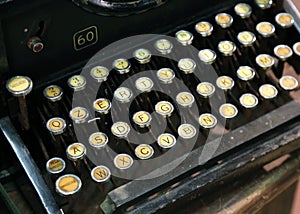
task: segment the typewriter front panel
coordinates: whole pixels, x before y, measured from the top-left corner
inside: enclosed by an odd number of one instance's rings
[[[61,1],[58,3],[52,3],[52,1],[42,1],[38,3],[27,4],[24,6],[21,2],[17,1],[11,6],[3,9],[3,13],[2,24],[7,57],[9,61],[10,72],[17,73],[21,72],[25,75],[34,74],[38,80],[64,69],[66,69],[77,64],[81,64],[102,48],[120,39],[130,36],[140,34],[168,32],[177,27],[186,23],[190,18],[191,14],[202,14],[210,8],[206,2],[187,4],[178,0],[172,2],[172,6],[164,4],[159,7],[151,9],[143,13],[126,16],[119,16],[117,12],[112,16],[103,16],[88,12],[75,5],[70,1]],[[28,47],[31,39],[36,37],[39,38],[44,47],[41,51],[33,51],[32,47]],[[14,9],[14,13],[9,12]],[[204,10],[200,8],[209,8]],[[190,5],[197,5],[193,7]]]

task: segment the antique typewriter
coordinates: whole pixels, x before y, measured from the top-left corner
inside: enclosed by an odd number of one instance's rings
[[[253,173],[267,163],[284,154],[294,155],[300,147],[299,139],[300,93],[299,89],[300,59],[300,25],[299,0],[245,0],[241,1],[163,0],[62,0],[58,1],[42,0],[1,0],[0,5],[0,65],[1,87],[0,94],[1,194],[8,195],[7,212],[17,212],[12,192],[19,192],[22,199],[26,201],[26,208],[17,208],[23,213],[167,213],[171,210],[181,213],[179,207],[196,197],[204,197],[223,183],[229,183],[247,172]]]

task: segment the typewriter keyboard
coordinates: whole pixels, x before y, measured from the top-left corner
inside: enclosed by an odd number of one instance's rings
[[[293,100],[299,101],[300,45],[300,36],[294,25],[294,18],[283,10],[282,2],[256,0],[249,3],[240,3],[223,11],[207,16],[198,18],[171,32],[166,36],[150,35],[147,42],[124,44],[126,40],[119,42],[111,56],[102,56],[92,59],[82,71],[75,71],[65,78],[51,82],[40,90],[36,90],[30,78],[20,76],[14,77],[7,81],[7,90],[17,97],[20,110],[18,116],[12,115],[30,152],[41,171],[58,204],[67,213],[93,213],[102,212],[100,206],[110,192],[137,179],[150,174],[153,179],[175,168],[181,163],[175,161],[191,153],[196,161],[178,175],[242,144],[261,134],[298,116]],[[153,187],[145,185],[139,195],[127,195],[123,201],[134,199],[163,184],[171,181],[173,177],[167,176],[162,182],[158,181]],[[246,124],[256,124],[259,118],[278,117],[278,121],[274,124],[262,126],[260,130],[253,130]],[[198,158],[207,144],[216,144],[221,142],[220,147],[215,149],[216,153],[202,160]],[[278,110],[290,105],[288,116],[281,116]]]

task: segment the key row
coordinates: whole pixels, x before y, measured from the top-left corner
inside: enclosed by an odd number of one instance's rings
[[[300,42],[298,42],[293,45],[293,49],[286,45],[279,45],[274,48],[274,55],[281,60],[286,60],[292,56],[294,51],[296,55],[300,56]],[[97,66],[92,68],[90,72],[91,75],[96,81],[101,82],[106,81],[109,74],[109,70],[103,66]],[[83,90],[86,85],[86,80],[84,76],[80,75],[75,75],[68,79],[68,83],[69,87],[76,91]],[[226,41],[220,41],[218,45],[218,49],[223,55],[228,56],[233,55],[236,50],[236,46],[234,42],[225,40]],[[196,65],[195,61],[189,58],[183,58],[178,63],[178,68],[186,74],[191,73],[196,69]],[[200,50],[198,55],[200,60],[205,63],[212,64],[217,59],[217,55],[214,50],[208,49]],[[272,67],[274,65],[274,61],[273,57],[267,54],[261,54],[256,57],[256,62],[258,66],[264,69]],[[129,72],[131,67],[129,60],[121,58],[117,59],[113,62],[113,67],[121,74]],[[247,46],[251,45],[255,40],[255,35],[249,31],[245,31],[238,34],[238,38],[241,43]],[[160,80],[165,83],[171,82],[175,75],[172,70],[163,69],[158,71],[157,75]],[[44,95],[53,101],[59,100],[62,94],[58,87],[53,88],[49,87],[47,91],[44,91]],[[147,52],[147,62],[149,62],[151,57],[150,51],[145,49],[140,49],[134,52],[136,53]],[[20,90],[15,92],[8,84],[8,90],[17,95],[20,94]],[[164,39],[158,41],[165,43],[170,43],[168,40]],[[51,96],[47,96],[50,92]],[[142,91],[147,89],[141,89]],[[151,85],[148,86],[151,88]],[[168,46],[172,44],[166,45]]]
[[[78,143],[77,142],[69,145],[66,150],[66,154],[68,159],[76,163],[86,158],[86,148],[84,144]],[[66,169],[66,164],[64,160],[62,158],[58,157],[54,157],[50,159],[49,159],[46,164],[46,169],[48,173],[53,174],[58,174],[62,172]],[[114,160],[114,164],[116,168],[121,169],[126,169],[130,168],[133,163],[133,161],[132,157],[126,154],[119,154],[115,156]],[[136,155],[141,159],[146,159],[150,158],[153,154],[154,152],[152,147],[148,145],[140,144],[142,145],[137,146],[135,150]],[[147,149],[147,155],[149,150],[152,150],[150,155],[147,157],[145,156],[145,152]],[[118,159],[125,157],[125,155],[127,160],[129,161],[123,161],[123,163]],[[99,178],[98,182],[103,182],[104,180],[100,181],[100,179]],[[91,173],[92,175],[93,173],[93,169]],[[124,164],[127,162],[129,164]]]
[[[278,25],[283,28],[287,28],[292,27],[294,23],[294,19],[292,15],[288,13],[280,13],[275,16],[275,20]],[[200,21],[195,25],[195,29],[197,33],[199,33],[202,37],[206,37],[212,35],[213,30],[213,26],[210,22],[204,21]],[[256,25],[256,29],[258,33],[265,37],[271,36],[275,31],[275,26],[269,22],[261,22]],[[215,20],[216,24],[223,28],[229,28],[233,23],[233,18],[230,14],[224,13],[220,13],[215,16]],[[250,6],[244,3],[242,3],[235,6],[235,12],[242,18],[250,18],[252,10]],[[181,33],[177,33],[176,36],[177,40],[184,45],[187,45],[186,38],[190,38],[191,41],[192,35],[190,32],[184,31]],[[191,45],[191,42],[187,43]]]
[[[300,56],[300,41],[293,46],[293,50],[287,45],[279,45],[274,48],[274,54],[281,60],[286,60],[293,55],[293,51]],[[60,100],[63,94],[61,87],[53,85],[51,85],[44,90],[44,95],[48,100],[52,101],[56,101]],[[76,75],[68,78],[68,83],[69,87],[77,91],[84,89],[86,85],[86,80],[84,76],[80,75]],[[256,62],[259,67],[263,69],[267,69],[272,67],[275,63],[274,59],[271,55],[265,54],[259,54],[256,58]],[[175,77],[175,73],[172,69],[168,68],[163,68],[157,71],[157,76],[160,81],[165,84],[172,83],[172,81]],[[196,67],[195,61],[189,58],[185,58],[178,61],[178,68],[186,74],[193,73]],[[205,63],[212,64],[216,59],[216,53],[212,50],[208,49],[204,49],[199,51],[199,57],[201,61]],[[153,81],[146,77],[138,79],[135,83],[136,88],[140,91],[143,92],[151,91],[153,85]],[[228,55],[232,54],[235,49],[234,43],[229,41],[222,41],[219,45],[222,50],[224,54]],[[238,69],[237,74],[240,79],[245,80],[245,76],[240,74],[246,72],[250,75],[247,80],[250,80],[254,75],[253,69],[247,66],[242,66]],[[18,94],[22,93],[18,90],[15,90],[14,87],[11,87],[11,82],[20,81],[26,77],[17,77],[8,81],[7,86],[9,91],[14,92]],[[107,68],[101,66],[97,66],[91,70],[91,73],[95,73],[95,70],[103,69],[108,73]],[[115,93],[117,100],[124,100],[124,98],[118,96],[118,90]],[[29,88],[21,94],[25,94],[30,92],[31,88]],[[132,94],[127,90],[128,100]],[[128,60],[122,59],[124,61]],[[96,79],[100,77],[98,76]],[[105,81],[104,79],[101,80]]]
[[[275,56],[281,60],[286,60],[292,56],[294,51],[296,55],[300,56],[300,42],[298,42],[293,45],[293,50],[287,45],[277,45],[273,50]],[[225,40],[218,43],[218,50],[225,56],[229,56],[233,55],[236,50],[236,46],[234,42]],[[210,49],[203,49],[201,50],[200,50],[198,55],[201,61],[208,64],[211,64],[216,61],[217,57],[217,55],[215,51]],[[239,33],[238,37],[242,44],[248,46],[255,42],[255,36],[251,32],[245,31],[240,33]],[[265,65],[259,62],[261,61],[257,60],[256,61],[257,65],[265,69]],[[266,56],[272,60],[273,61],[274,61],[270,55],[264,54]],[[261,58],[260,54],[255,58]],[[274,63],[269,66],[270,68]]]
[[[122,103],[127,103],[131,101],[133,97],[133,92],[130,88],[124,87],[118,87],[114,92],[114,99]],[[52,101],[56,101],[60,100],[63,94],[61,87],[54,85],[50,85],[44,89],[44,95],[48,100]],[[102,114],[106,114],[110,111],[111,107],[111,101],[105,98],[99,98],[93,102],[93,109],[97,112]],[[205,98],[210,97],[214,94],[215,90],[215,86],[208,82],[203,82],[196,85],[196,90],[199,95]],[[141,92],[150,92],[154,86],[154,82],[150,78],[146,77],[139,77],[135,82],[135,87]],[[253,79],[256,73],[254,69],[248,66],[240,66],[236,72],[237,77],[242,81],[249,81]],[[175,77],[175,73],[172,69],[168,68],[163,68],[157,71],[157,76],[160,81],[165,84],[171,84]],[[279,79],[279,84],[282,89],[287,90],[293,90],[298,87],[298,83],[297,79],[291,76],[285,75]],[[216,81],[216,86],[221,89],[226,91],[230,90],[234,87],[235,83],[231,77],[227,76],[219,76]],[[177,95],[176,100],[177,104],[184,107],[192,105],[195,99],[191,93],[183,92]],[[256,59],[257,63],[264,69],[270,68],[274,64],[274,60],[271,55],[264,54],[260,54]],[[70,113],[71,118],[75,118],[74,122],[78,123],[85,122],[88,116],[88,114],[79,109],[73,109]],[[76,121],[76,114],[82,115],[81,120],[83,121]],[[180,98],[184,96],[190,98],[185,101],[187,102],[182,102]],[[260,95],[265,98],[266,96],[263,92],[264,90],[259,89]],[[183,59],[190,63],[189,59]],[[186,65],[185,68],[190,67]],[[73,76],[71,79],[75,77]],[[276,93],[277,95],[277,88]]]
[[[281,60],[286,60],[292,56],[293,52],[299,56],[300,56],[300,42],[298,42],[293,45],[293,49],[286,45],[279,45],[274,48],[274,55],[278,57]],[[97,66],[92,68],[90,74],[96,81],[101,82],[106,81],[109,74],[109,70],[103,66]],[[76,75],[68,79],[68,83],[69,87],[76,91],[83,90],[86,85],[86,80],[84,76],[80,75]],[[233,55],[236,50],[236,46],[234,42],[226,40],[219,42],[218,46],[218,50],[225,56],[229,56]],[[196,63],[192,59],[188,58],[183,58],[178,63],[178,68],[186,74],[191,73],[196,69]],[[114,69],[118,71],[120,74],[129,73],[131,66],[129,60],[122,58],[114,60],[113,65]],[[200,50],[198,55],[201,61],[205,63],[212,64],[216,60],[217,54],[213,50],[209,49]],[[274,60],[271,56],[266,54],[256,56],[256,63],[262,68],[270,67],[274,64]],[[244,45],[248,46],[252,44],[256,39],[254,34],[248,31],[238,33],[238,37],[239,41]],[[168,47],[172,45],[168,40],[164,39],[158,41],[160,47]],[[147,53],[147,62],[149,62],[151,57],[150,51],[145,49],[140,49],[135,51],[135,53],[140,52]],[[166,72],[170,73],[166,79],[162,80],[168,82],[168,78],[174,78],[175,75],[168,71],[164,70]],[[53,99],[54,101],[60,97],[59,92]],[[264,63],[263,58],[269,58],[265,60],[269,63]],[[157,74],[158,78],[163,76],[161,74]],[[52,95],[54,92],[55,94],[58,92],[52,91]],[[146,63],[145,61],[142,63]]]

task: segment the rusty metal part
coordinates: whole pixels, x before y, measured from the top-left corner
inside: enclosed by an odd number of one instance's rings
[[[210,209],[210,213],[227,214],[232,213],[256,213],[261,210],[264,206],[286,190],[286,189],[297,181],[300,173],[300,153],[298,155],[290,159],[277,168],[270,172],[254,180],[247,185],[242,187],[237,191],[227,194],[222,200],[222,204],[221,207],[218,199],[213,203],[209,205]],[[202,213],[202,210],[199,211]]]

